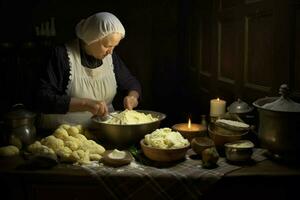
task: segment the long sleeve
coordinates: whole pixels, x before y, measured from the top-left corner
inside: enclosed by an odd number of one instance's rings
[[[67,112],[69,108],[70,98],[66,93],[66,87],[68,83],[69,78],[70,70],[69,62],[65,46],[60,46],[55,48],[54,48],[52,54],[51,52],[50,58],[45,68],[39,81],[39,86],[37,94],[37,107],[39,111],[43,113],[62,114]]]
[[[114,70],[118,86],[121,91],[129,91],[134,90],[138,92],[141,98],[142,92],[142,91],[140,83],[130,72],[124,63],[119,56],[115,53],[113,53],[112,58],[113,58]]]

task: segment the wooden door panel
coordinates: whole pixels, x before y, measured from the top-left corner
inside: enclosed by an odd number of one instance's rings
[[[192,53],[190,58],[191,64],[190,64],[194,70],[190,70],[190,74],[194,75],[191,77],[196,77],[196,82],[192,82],[193,86],[193,91],[195,91],[195,83],[198,90],[199,90],[200,96],[203,96],[203,92],[207,96],[210,90],[210,80],[212,75],[211,60],[211,24],[212,6],[211,2],[205,1],[207,2],[202,2],[195,0],[193,3],[191,16],[190,21],[190,32],[191,36],[189,41],[189,45]]]
[[[202,27],[200,33],[200,46],[198,50],[199,50],[197,56],[196,55],[194,59],[195,66],[198,66],[198,76],[199,88],[201,92],[206,94],[207,95],[209,94],[210,86],[210,80],[212,76],[210,60],[210,31],[209,27],[201,26]],[[206,23],[203,23],[204,25],[207,24],[207,20]],[[205,20],[201,21],[204,22]]]
[[[246,87],[251,88],[257,90],[268,92],[272,86],[272,80],[274,69],[273,71],[274,65],[273,61],[274,55],[274,45],[273,16],[271,11],[262,11],[259,13],[255,13],[255,15],[249,15],[245,16],[245,24],[244,53],[244,82]]]
[[[218,59],[217,68],[217,79],[222,82],[224,82],[230,84],[234,84],[235,82],[235,72],[237,68],[237,63],[236,59],[238,58],[237,54],[238,48],[237,50],[238,44],[238,33],[236,27],[236,19],[232,16],[228,16],[228,15],[225,17],[221,17],[218,23],[218,34],[217,61]]]

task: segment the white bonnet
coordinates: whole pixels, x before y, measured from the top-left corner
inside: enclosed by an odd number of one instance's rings
[[[103,38],[112,33],[121,33],[124,38],[125,36],[125,30],[123,26],[119,20],[116,16],[110,13],[106,12],[100,12],[80,21],[76,26],[76,33],[77,37],[83,40],[86,44],[90,44],[97,41],[102,38]]]

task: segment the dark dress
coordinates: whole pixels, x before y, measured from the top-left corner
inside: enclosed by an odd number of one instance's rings
[[[37,111],[47,114],[64,114],[68,112],[71,97],[66,94],[66,89],[68,84],[70,73],[70,69],[69,60],[66,47],[63,45],[54,48],[50,55],[50,58],[42,75],[39,82],[40,85],[38,89],[36,103]],[[131,90],[135,90],[141,95],[141,86],[139,82],[130,72],[118,55],[114,52],[112,55],[115,77],[117,82],[118,92],[127,92]],[[86,67],[91,68],[101,67],[102,62],[86,54],[81,50],[81,59],[82,65]]]

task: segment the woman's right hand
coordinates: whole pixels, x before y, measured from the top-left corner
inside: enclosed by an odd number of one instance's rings
[[[89,108],[90,106],[90,111],[93,115],[104,116],[108,114],[108,109],[106,103],[103,101],[96,101],[92,100],[92,102],[90,102]]]
[[[72,112],[88,111],[92,113],[94,115],[104,116],[108,114],[108,108],[105,102],[103,101],[99,101],[90,99],[82,98],[71,98],[71,101],[69,107],[69,111]]]

